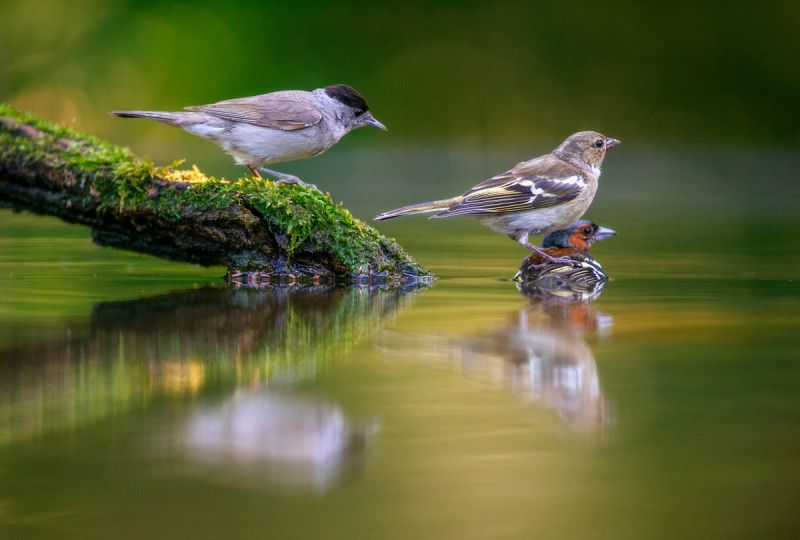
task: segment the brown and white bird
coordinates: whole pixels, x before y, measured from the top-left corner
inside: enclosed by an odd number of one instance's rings
[[[495,231],[505,234],[533,252],[538,253],[550,262],[575,263],[567,259],[561,260],[548,254],[528,241],[529,235],[544,234],[562,229],[577,221],[589,207],[596,193],[603,160],[607,150],[620,143],[616,140],[592,131],[574,133],[550,153],[518,164],[511,170],[482,182],[458,197],[407,206],[377,215],[374,220],[383,220],[406,215],[430,212],[438,212],[432,217],[439,218],[470,214]]]
[[[339,84],[311,91],[291,90],[274,92],[256,96],[232,99],[207,105],[184,107],[188,112],[138,111],[113,111],[108,114],[120,117],[150,118],[170,126],[179,127],[190,133],[213,141],[234,157],[237,163],[248,167],[256,177],[262,172],[278,178],[282,182],[305,184],[295,176],[266,169],[264,165],[316,156],[327,150],[353,129],[368,125],[386,130],[385,126],[374,118],[364,98],[350,86]]]
[[[539,296],[546,295],[586,299],[601,291],[608,278],[601,265],[587,251],[597,241],[616,235],[616,231],[597,225],[591,221],[581,220],[567,228],[547,234],[542,243],[542,250],[555,258],[572,260],[571,264],[563,263],[550,263],[537,253],[532,253],[523,260],[519,270],[512,280],[519,283],[520,290],[528,296]]]

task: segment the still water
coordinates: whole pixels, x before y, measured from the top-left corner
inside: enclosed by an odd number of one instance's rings
[[[800,525],[800,256],[795,223],[785,201],[770,207],[762,190],[745,205],[732,190],[720,196],[726,207],[685,200],[678,189],[632,193],[640,177],[621,169],[615,173],[627,190],[605,186],[589,216],[621,233],[592,249],[612,279],[592,302],[527,298],[510,281],[525,251],[470,220],[397,220],[380,226],[440,277],[436,284],[393,291],[366,288],[229,290],[220,278],[225,270],[184,265],[94,246],[86,229],[37,216],[0,211],[0,535],[4,537],[237,538],[241,537],[408,538],[623,538],[794,537]],[[345,194],[360,217],[426,198],[428,192],[406,201],[397,187],[385,186],[386,200],[375,193]],[[710,184],[749,187],[746,178]],[[430,199],[455,194],[432,189]],[[714,189],[705,184],[695,192],[708,196]]]

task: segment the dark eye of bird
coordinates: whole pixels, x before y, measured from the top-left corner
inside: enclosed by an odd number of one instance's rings
[[[591,235],[592,231],[592,228],[588,226],[583,229],[583,234],[588,236]]]
[[[355,109],[354,116],[357,118],[364,114],[364,111],[360,110],[357,109],[356,111]]]
[[[603,146],[603,142],[601,139],[597,139],[594,144],[594,145],[596,148],[600,148]]]

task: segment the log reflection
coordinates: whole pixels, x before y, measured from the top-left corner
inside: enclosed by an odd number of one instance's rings
[[[162,395],[186,401],[204,393],[227,393],[238,387],[256,387],[265,383],[290,382],[312,378],[334,354],[348,351],[357,342],[373,333],[411,303],[414,289],[386,290],[353,287],[332,289],[275,287],[259,289],[211,287],[165,294],[144,299],[96,304],[88,321],[66,325],[59,338],[0,351],[0,448],[12,442],[60,430],[76,428],[145,407]]]

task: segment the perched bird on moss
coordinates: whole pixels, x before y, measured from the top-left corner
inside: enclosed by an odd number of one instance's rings
[[[313,187],[301,181],[295,176],[266,169],[265,165],[316,156],[327,150],[353,129],[368,125],[386,130],[385,126],[374,118],[364,98],[352,87],[340,84],[314,90],[310,92],[297,90],[279,91],[256,96],[233,99],[207,105],[185,107],[188,112],[134,111],[111,111],[113,116],[150,118],[165,124],[181,128],[188,132],[213,141],[234,157],[237,163],[248,167],[255,176],[260,177],[260,171],[277,178],[282,182],[297,183]]]
[[[533,252],[538,253],[551,262],[572,262],[554,258],[528,242],[529,235],[544,234],[561,229],[573,223],[583,215],[590,205],[596,193],[601,166],[607,150],[620,143],[616,140],[592,131],[574,133],[550,153],[519,164],[510,170],[483,182],[458,197],[407,206],[378,215],[374,220],[383,220],[406,215],[430,212],[438,212],[432,217],[439,218],[460,215],[472,215],[494,230],[505,234]]]
[[[533,253],[523,260],[519,270],[513,279],[520,283],[522,289],[527,292],[540,291],[552,294],[562,292],[583,294],[596,292],[608,279],[602,267],[588,252],[591,245],[597,241],[616,235],[616,231],[597,225],[591,221],[581,220],[567,228],[550,233],[546,236],[542,244],[542,250],[553,258],[571,261],[565,262],[553,263],[538,253]]]

